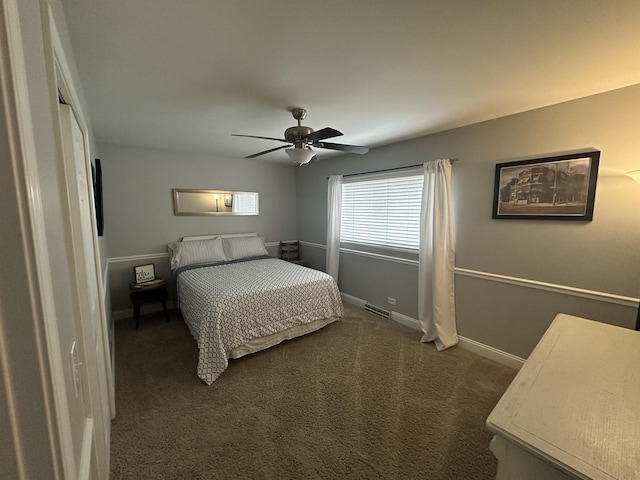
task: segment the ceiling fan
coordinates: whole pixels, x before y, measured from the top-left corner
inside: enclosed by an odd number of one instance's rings
[[[284,139],[251,135],[231,134],[235,136],[265,139],[283,142],[287,144],[251,155],[243,158],[253,158],[282,149],[286,148],[286,152],[294,163],[301,165],[317,160],[316,153],[311,147],[343,151],[351,153],[364,154],[369,151],[369,147],[324,142],[325,139],[344,135],[339,131],[329,127],[316,131],[311,128],[301,125],[301,121],[306,117],[307,111],[301,108],[295,108],[290,111],[299,124],[293,127],[287,128],[284,133]]]

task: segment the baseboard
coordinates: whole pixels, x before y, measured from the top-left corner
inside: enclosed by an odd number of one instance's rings
[[[458,335],[459,342],[458,346],[464,349],[472,352],[501,364],[517,370],[521,368],[525,361],[524,359],[468,338]],[[418,320],[393,311],[391,313],[391,319],[406,326],[418,330],[422,330]]]
[[[364,309],[366,302],[366,301],[350,295],[341,292],[341,296],[343,301],[350,304],[360,308]]]
[[[133,308],[126,308],[128,309],[117,310],[112,313],[112,317],[114,321],[133,318],[134,314]],[[153,303],[145,304],[141,312],[141,315],[163,311],[162,306],[159,302],[157,303]],[[168,310],[175,308],[174,301],[167,301],[166,306]]]
[[[396,321],[396,322],[417,330],[421,331],[421,327],[418,320],[408,316],[399,313],[392,310],[391,315],[391,320]]]
[[[525,359],[519,357],[473,340],[459,335],[459,341],[458,346],[464,349],[472,352],[501,364],[517,370],[521,368],[525,361]],[[395,311],[391,311],[391,320],[406,326],[420,331],[421,328],[418,320]],[[342,301],[363,309],[366,303],[363,299],[343,293],[341,293]],[[112,316],[114,320],[128,319],[133,318],[133,308],[129,308],[121,310],[114,311]],[[142,314],[153,313],[162,311],[162,307],[159,303],[155,304],[146,305]],[[173,301],[167,301],[167,308],[171,309],[175,308]]]
[[[465,337],[459,335],[459,347],[472,352],[506,366],[518,370],[521,368],[526,360],[514,355]],[[421,331],[421,327],[418,320],[400,313],[393,311],[391,313],[391,320],[416,330]],[[364,309],[366,301],[341,292],[342,297],[345,302]]]
[[[525,359],[473,340],[459,335],[459,346],[464,349],[472,352],[501,364],[514,369],[518,370],[523,366]]]

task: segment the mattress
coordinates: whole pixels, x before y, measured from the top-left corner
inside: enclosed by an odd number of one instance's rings
[[[266,348],[287,339],[313,331],[343,316],[343,305],[335,280],[325,273],[270,257],[260,257],[253,259],[209,265],[184,267],[176,271],[179,308],[197,344],[199,351],[197,374],[206,384],[212,384],[227,368],[229,358],[234,358]]]

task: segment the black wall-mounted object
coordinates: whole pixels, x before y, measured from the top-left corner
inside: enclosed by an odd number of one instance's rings
[[[95,158],[95,166],[92,166],[94,189],[94,195],[96,215],[97,235],[102,237],[104,228],[103,209],[102,179],[102,172],[100,159]]]

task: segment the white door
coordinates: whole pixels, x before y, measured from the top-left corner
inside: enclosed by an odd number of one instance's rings
[[[3,286],[0,313],[0,457],[0,477],[28,479],[108,479],[108,406],[100,406],[100,401],[108,403],[106,395],[99,395],[107,372],[98,368],[101,357],[101,328],[94,331],[86,301],[80,309],[80,298],[88,298],[87,268],[77,269],[76,259],[89,258],[81,235],[74,235],[70,224],[82,228],[82,218],[75,167],[65,168],[58,141],[64,129],[68,166],[75,163],[71,117],[56,135],[56,141],[46,136],[36,143],[37,134],[49,128],[52,103],[48,105],[37,104],[45,91],[42,84],[30,81],[41,73],[40,62],[42,46],[37,35],[25,34],[27,42],[23,45],[21,28],[39,27],[42,20],[36,1],[0,0],[0,159],[5,175],[0,175],[2,243],[5,260],[0,280]],[[51,48],[44,48],[49,66],[45,81],[52,85],[55,79]],[[50,10],[50,23],[42,22],[50,35],[55,30]],[[42,119],[32,122],[32,113],[43,113]],[[48,9],[48,2],[40,2],[42,9]],[[37,56],[23,54],[37,51]],[[32,87],[36,95],[29,95]]]
[[[87,394],[93,421],[92,477],[105,471],[105,465],[94,464],[108,459],[110,424],[110,411],[107,376],[110,372],[110,362],[106,362],[105,339],[103,328],[105,325],[103,303],[101,292],[101,280],[97,268],[95,241],[95,216],[89,165],[85,149],[84,135],[70,106],[61,104],[59,108],[64,157],[69,212],[72,230],[74,268],[77,281],[77,293],[79,316],[76,320],[76,329],[80,333],[87,378],[83,378],[83,384]]]
[[[64,241],[51,246],[50,242],[63,236],[48,236],[43,210],[34,131],[29,102],[20,31],[20,19],[15,0],[0,0],[0,155],[3,171],[0,184],[2,221],[0,225],[4,259],[0,282],[2,294],[0,313],[0,368],[2,372],[0,436],[0,478],[48,478],[89,479],[93,437],[93,423],[82,386],[83,358],[79,346],[72,307],[60,309],[53,286],[56,279],[49,260],[53,255],[64,256]],[[42,365],[37,378],[25,377],[36,365]],[[26,386],[39,382],[43,387],[31,389]],[[52,420],[42,422],[47,417]]]

